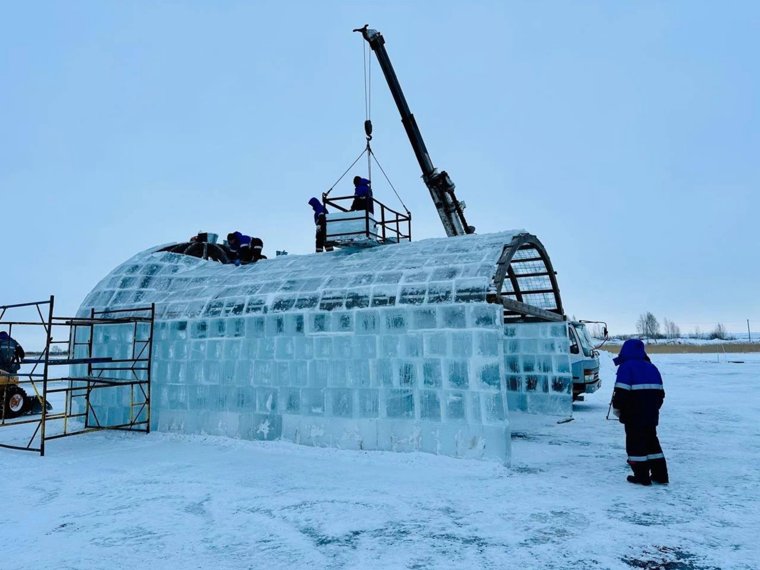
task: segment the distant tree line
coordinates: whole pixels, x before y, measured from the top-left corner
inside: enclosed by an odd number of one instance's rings
[[[681,337],[681,331],[679,326],[667,318],[663,318],[662,328],[660,323],[653,313],[647,312],[640,315],[636,323],[636,328],[638,335],[646,339],[675,339]],[[712,339],[728,340],[733,339],[728,334],[725,327],[722,323],[718,323],[709,333],[702,333],[699,327],[696,327],[694,333],[688,336],[692,338],[714,340]]]

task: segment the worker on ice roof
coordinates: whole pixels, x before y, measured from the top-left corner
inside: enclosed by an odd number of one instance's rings
[[[368,211],[370,213],[374,213],[373,199],[370,180],[355,175],[353,182],[355,188],[354,193],[354,200],[351,207],[351,211],[364,210]]]
[[[326,215],[328,212],[326,208],[316,197],[312,197],[308,203],[312,206],[314,213],[314,220],[316,227],[316,252],[319,253],[326,249],[326,251],[333,251],[333,247],[325,245],[326,237]]]
[[[227,241],[229,248],[233,254],[234,262],[237,265],[255,262],[261,259],[267,259],[263,254],[262,256],[263,242],[261,239],[243,234],[238,231],[227,234]]]

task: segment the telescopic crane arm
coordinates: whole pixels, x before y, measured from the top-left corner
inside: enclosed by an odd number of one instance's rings
[[[465,204],[457,200],[455,193],[455,186],[446,171],[439,171],[434,167],[415,119],[410,110],[384,45],[385,41],[382,35],[376,30],[365,27],[353,30],[361,33],[372,49],[382,70],[401,116],[401,119],[423,174],[422,178],[428,189],[448,236],[456,236],[474,233],[475,228],[468,225],[464,215]]]

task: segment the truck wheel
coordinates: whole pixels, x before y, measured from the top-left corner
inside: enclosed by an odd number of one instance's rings
[[[25,391],[21,388],[15,385],[8,385],[5,390],[5,395],[3,405],[3,414],[6,419],[9,419],[17,417],[25,413],[29,405],[29,399]]]

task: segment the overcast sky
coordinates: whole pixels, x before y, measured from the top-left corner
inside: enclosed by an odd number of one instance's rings
[[[118,263],[151,245],[185,240],[201,229],[223,234],[236,229],[263,238],[266,254],[282,248],[293,254],[313,251],[313,229],[308,199],[326,190],[362,149],[364,111],[362,40],[350,30],[367,23],[380,31],[436,166],[449,172],[479,234],[521,227],[539,236],[553,259],[567,312],[579,318],[608,320],[613,332],[633,332],[636,317],[645,310],[674,321],[686,332],[723,322],[729,330],[745,331],[747,317],[760,329],[760,213],[760,4],[753,2],[323,2],[70,2],[4,2],[0,7],[0,196],[4,233],[0,305],[55,295],[60,314],[73,314],[89,290]],[[417,239],[444,235],[389,93],[375,63],[372,93],[375,152],[414,216],[413,232]],[[393,207],[399,204],[390,189],[375,177],[375,196]],[[349,176],[335,192],[351,193]],[[350,174],[366,174],[364,165]]]

